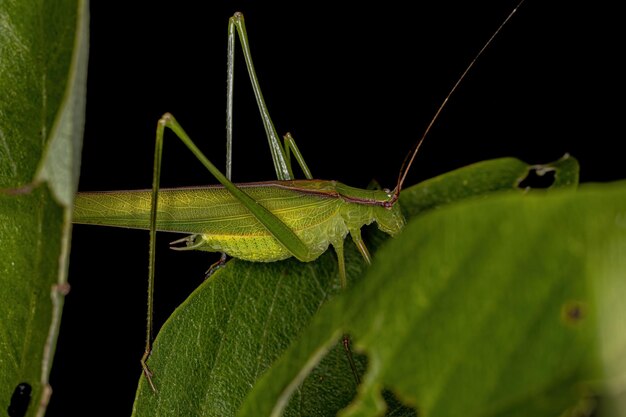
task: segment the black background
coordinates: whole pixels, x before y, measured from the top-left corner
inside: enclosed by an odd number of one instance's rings
[[[141,5],[129,2],[91,2],[91,42],[86,126],[80,186],[81,191],[149,188],[151,183],[154,134],[158,117],[171,111],[191,136],[219,167],[224,161],[227,18],[237,10],[244,12],[258,76],[279,135],[291,131],[315,176],[364,187],[373,177],[386,187],[393,187],[403,159],[463,70],[517,2],[504,0],[465,2],[440,0],[414,3],[409,12],[405,3],[390,1],[367,5],[363,2],[213,2],[202,8],[199,2]],[[514,156],[531,163],[549,162],[569,152],[581,161],[581,181],[606,181],[625,177],[622,156],[618,148],[624,138],[621,122],[623,98],[618,92],[617,60],[624,50],[611,17],[618,13],[596,3],[527,0],[462,84],[427,139],[410,174],[408,185],[485,158]],[[148,232],[83,226],[75,226],[69,278],[73,289],[67,298],[52,379],[54,391],[48,415],[129,415],[140,370],[139,359],[143,353]],[[274,175],[270,154],[240,54],[236,71],[234,181],[271,180]],[[202,280],[204,272],[213,259],[205,253],[174,253],[166,249],[171,236],[160,236],[158,247],[156,318],[159,325]],[[216,183],[177,140],[166,140],[162,183],[165,187]]]

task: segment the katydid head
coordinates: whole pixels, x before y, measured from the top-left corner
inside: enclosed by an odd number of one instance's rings
[[[369,189],[365,190],[353,187],[337,182],[332,182],[332,190],[337,193],[343,201],[356,204],[349,204],[346,209],[344,219],[348,224],[350,228],[360,228],[365,224],[369,224],[373,221],[376,222],[380,230],[392,236],[394,236],[402,230],[405,224],[405,220],[399,205],[392,203],[393,195],[389,189]],[[363,210],[364,206],[369,209]]]
[[[400,205],[396,204],[392,204],[391,206],[379,205],[373,206],[373,214],[374,220],[377,224],[379,229],[393,237],[394,236],[401,232],[405,225],[405,219],[401,211]],[[390,194],[387,194],[390,198],[394,197]]]
[[[486,42],[473,59],[465,69],[448,93],[440,105],[424,131],[420,138],[407,155],[404,160],[400,170],[397,183],[392,193],[390,200],[384,204],[391,207],[398,199],[404,182],[408,172],[422,144],[447,103],[478,59],[488,47],[503,28],[516,12],[525,0],[520,0],[516,7],[512,10],[492,35]]]

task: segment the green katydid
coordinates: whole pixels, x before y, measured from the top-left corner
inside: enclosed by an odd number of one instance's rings
[[[230,18],[228,30],[227,137],[226,175],[222,174],[196,146],[171,114],[165,114],[159,121],[157,127],[152,190],[81,193],[77,195],[74,212],[74,223],[146,229],[150,230],[150,248],[148,310],[145,351],[142,361],[144,372],[153,390],[155,390],[146,361],[151,351],[153,294],[156,231],[188,233],[187,237],[175,241],[173,249],[221,252],[240,259],[264,262],[278,261],[293,256],[304,262],[315,260],[332,244],[337,254],[341,287],[346,287],[343,241],[349,233],[367,263],[372,262],[359,230],[365,225],[375,222],[382,231],[392,236],[402,231],[404,220],[397,201],[408,171],[422,143],[450,97],[478,58],[518,8],[518,4],[483,47],[465,70],[442,103],[423,134],[409,154],[403,164],[394,190],[366,190],[350,187],[335,181],[314,180],[291,136],[286,134],[284,146],[279,140],[263,98],[251,59],[243,17],[239,12]],[[234,185],[230,180],[231,164],[233,78],[235,31],[239,37],[249,74],[265,128],[278,180]],[[164,132],[166,127],[173,131],[221,185],[198,188],[160,189],[160,174]],[[292,152],[305,174],[307,180],[294,180],[290,159]],[[344,338],[344,343],[350,359],[348,343]]]

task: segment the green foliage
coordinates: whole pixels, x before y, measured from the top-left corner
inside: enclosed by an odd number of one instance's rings
[[[285,415],[333,415],[343,409],[346,415],[383,415],[388,403],[387,415],[462,415],[548,415],[592,409],[596,397],[606,392],[597,385],[607,369],[616,370],[614,360],[600,354],[608,345],[616,353],[624,346],[617,332],[606,331],[607,337],[597,338],[599,328],[615,326],[624,315],[595,296],[598,292],[620,298],[608,288],[620,289],[617,279],[624,266],[617,255],[626,236],[614,221],[626,207],[624,184],[585,187],[579,192],[571,187],[579,177],[576,160],[567,156],[555,163],[533,167],[511,158],[486,161],[448,173],[405,190],[400,202],[413,217],[403,234],[389,243],[377,230],[368,229],[370,248],[382,247],[368,271],[354,248],[348,247],[350,291],[337,295],[336,259],[330,252],[314,263],[284,262],[260,265],[234,260],[199,287],[160,330],[150,362],[159,392],[155,394],[141,378],[133,415],[168,415],[172,410],[187,415],[267,415],[284,411]],[[358,362],[363,375],[359,395],[339,339],[349,331],[360,354]],[[530,171],[556,171],[554,186],[548,190],[523,190],[516,187]],[[597,314],[599,304],[605,306],[605,316]]]
[[[578,166],[575,159],[566,157],[549,165],[531,166],[512,158],[486,161],[442,175],[405,190],[399,202],[410,221],[402,234],[391,241],[372,227],[364,232],[375,261],[368,269],[351,243],[347,243],[346,258],[350,289],[340,293],[336,260],[331,250],[311,264],[290,260],[263,265],[233,260],[207,280],[179,307],[161,329],[149,361],[158,393],[152,392],[143,377],[139,381],[133,415],[145,415],[329,415],[520,416],[589,415],[599,402],[604,416],[619,408],[619,393],[624,392],[626,297],[626,184],[586,185],[577,190]],[[76,184],[83,117],[87,30],[85,3],[72,1],[46,2],[0,2],[0,190],[0,318],[0,408],[6,411],[15,386],[25,381],[33,387],[29,416],[45,410],[47,382],[62,308],[69,234],[68,214]],[[548,190],[530,190],[517,187],[531,170],[540,175],[555,170],[554,186]],[[339,340],[349,332],[362,380],[358,390]]]
[[[67,289],[66,270],[69,242],[71,202],[77,186],[83,122],[88,43],[87,34],[87,12],[85,3],[73,1],[41,2],[0,2],[0,171],[0,297],[0,409],[7,410],[14,390],[19,383],[28,383],[32,388],[29,416],[45,410],[49,393],[47,384],[59,326],[64,293]]]

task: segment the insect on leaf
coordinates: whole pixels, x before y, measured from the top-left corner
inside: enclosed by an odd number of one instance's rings
[[[338,292],[336,260],[332,253],[327,253],[315,262],[304,264],[293,260],[268,264],[260,264],[232,261],[203,284],[183,303],[163,326],[155,342],[151,362],[160,371],[154,378],[159,390],[155,395],[143,378],[137,392],[134,415],[140,416],[170,409],[184,410],[184,414],[193,415],[207,413],[215,415],[230,415],[236,412],[252,386],[298,335],[325,302]],[[429,207],[442,207],[455,201],[497,191],[511,191],[522,194],[516,185],[530,169],[529,165],[511,157],[474,164],[406,189],[406,210],[417,213],[412,195],[428,189]],[[330,415],[347,406],[356,394],[354,382],[342,348],[335,347],[296,391],[286,415]],[[346,252],[348,275],[354,280],[364,272],[365,264],[352,244],[348,244]],[[368,245],[373,251],[386,240],[386,235],[374,227],[367,230],[369,237]],[[468,182],[479,186],[468,187],[463,184]],[[361,370],[367,365],[360,360]]]

